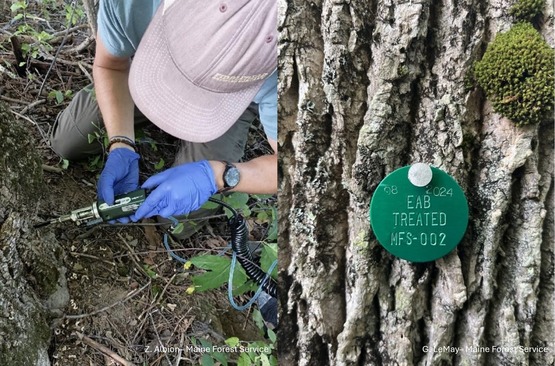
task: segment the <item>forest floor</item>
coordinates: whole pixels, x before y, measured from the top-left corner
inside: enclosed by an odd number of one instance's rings
[[[218,364],[218,356],[186,351],[186,347],[201,341],[220,346],[230,337],[237,337],[244,343],[263,339],[261,328],[253,321],[252,310],[241,312],[234,310],[228,302],[225,287],[211,291],[187,294],[194,271],[186,271],[182,265],[169,257],[162,244],[163,229],[159,226],[103,224],[91,227],[79,227],[70,222],[37,230],[53,230],[62,248],[70,301],[63,318],[54,320],[50,353],[52,365],[113,365],[117,364],[164,365]],[[15,117],[27,125],[42,159],[46,192],[37,205],[37,219],[49,219],[89,205],[96,200],[96,183],[106,154],[93,156],[84,162],[65,161],[50,148],[48,137],[58,113],[66,107],[75,93],[91,82],[94,43],[84,10],[70,2],[59,1],[23,2],[28,7],[10,12],[4,8],[0,36],[0,100],[9,106]],[[150,176],[171,166],[178,142],[152,125],[144,128],[140,152],[141,183]],[[225,214],[211,217],[207,226],[179,245],[175,250],[185,257],[208,253],[221,253],[228,245],[229,231]],[[260,125],[252,127],[246,159],[269,152],[268,146],[260,142],[264,135]],[[268,225],[249,218],[252,240],[263,240]],[[225,359],[234,365],[238,355],[226,355]],[[69,17],[75,18],[68,29]]]

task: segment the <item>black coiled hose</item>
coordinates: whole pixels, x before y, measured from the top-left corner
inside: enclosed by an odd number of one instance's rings
[[[270,277],[264,282],[267,274],[255,264],[251,253],[248,247],[247,240],[248,232],[245,220],[239,213],[230,218],[229,223],[231,230],[231,243],[232,249],[237,255],[237,259],[242,266],[249,277],[259,285],[262,285],[264,290],[272,297],[277,297],[277,285],[274,279]]]
[[[231,231],[231,242],[232,250],[237,254],[237,259],[244,269],[247,275],[267,292],[272,297],[277,298],[277,284],[273,278],[269,277],[267,281],[263,282],[267,274],[255,264],[247,243],[248,232],[245,220],[233,207],[219,200],[211,198],[209,200],[226,207],[233,213],[229,220],[229,224]]]

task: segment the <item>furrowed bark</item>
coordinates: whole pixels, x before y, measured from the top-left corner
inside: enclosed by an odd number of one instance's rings
[[[61,249],[52,232],[45,230],[36,230],[32,228],[38,204],[43,197],[42,173],[40,160],[27,132],[3,104],[0,104],[0,286],[0,365],[32,365],[41,366],[50,365],[48,350],[50,346],[51,328],[54,319],[62,314],[62,310],[69,300],[68,292],[61,260]]]
[[[437,2],[399,2],[371,0],[339,1],[280,1],[279,29],[281,33],[279,55],[280,81],[280,264],[281,302],[280,363],[306,365],[513,365],[540,365],[553,363],[553,303],[553,121],[522,127],[495,113],[482,92],[464,86],[468,71],[497,33],[508,30],[512,23],[507,11],[513,3],[503,0],[486,4],[476,0]],[[381,248],[370,228],[367,209],[374,190],[388,172],[416,162],[427,162],[451,174],[465,190],[471,211],[468,231],[456,250],[433,263],[416,264],[394,258]],[[471,347],[550,346],[551,352],[473,352]],[[543,34],[552,47],[553,12],[549,6],[543,16]],[[462,348],[460,352],[424,352],[449,346]]]

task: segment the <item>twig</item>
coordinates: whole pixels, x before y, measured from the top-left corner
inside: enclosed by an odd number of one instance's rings
[[[33,120],[29,117],[25,116],[20,113],[16,112],[12,110],[11,111],[12,113],[18,117],[26,120],[34,125],[38,127],[38,124]]]
[[[63,59],[45,52],[41,52],[40,55],[41,56],[45,59],[51,61],[55,61],[58,63],[73,66],[79,66],[79,64],[87,68],[92,69],[92,65],[90,65],[87,63],[80,61],[71,61]]]
[[[44,79],[39,90],[38,95],[40,96],[42,93],[42,91],[50,73],[56,62],[56,59],[61,50],[67,38],[70,29],[68,23],[68,28],[67,28],[60,45],[56,51],[54,58],[49,68],[44,77]],[[75,0],[72,2],[71,13],[69,19],[70,23],[73,18],[74,13],[76,4]]]
[[[55,167],[44,164],[42,164],[42,170],[45,171],[58,174],[62,174],[63,172],[64,171],[60,168]]]
[[[19,112],[22,114],[24,114],[36,106],[42,104],[46,102],[46,99],[41,99],[33,102],[28,105]]]
[[[60,51],[64,54],[66,54],[79,53],[85,49],[92,43],[94,39],[92,36],[88,36],[85,40],[78,45],[74,47]]]
[[[164,345],[161,340],[160,337],[158,330],[157,331],[156,325],[152,316],[152,313],[149,313],[148,315],[151,321],[152,325],[153,328],[157,337],[158,343],[159,341],[160,346],[164,347]],[[171,361],[168,356],[167,353],[164,353],[164,354],[169,365],[171,365]]]
[[[137,318],[142,319],[137,331],[134,336],[131,343],[134,343],[145,324],[147,320],[147,319],[146,315],[143,319],[144,314],[148,314],[150,315],[151,310],[155,308],[158,304],[159,303],[155,302],[149,305]],[[170,284],[176,276],[176,274],[174,274],[163,289],[162,293],[166,293],[165,292]],[[189,309],[186,314],[187,315],[191,309]],[[158,297],[161,298],[162,296]]]
[[[4,67],[5,66],[0,65],[0,72],[1,72],[7,75],[12,79],[17,79],[18,77],[18,76],[9,70]]]
[[[180,248],[172,249],[172,251],[177,252],[195,251],[199,251],[219,253],[223,250],[230,250],[230,247],[226,247],[212,248],[202,248],[198,247],[192,248]],[[167,250],[163,249],[159,250],[153,250],[141,252],[135,252],[136,255],[162,254],[167,254]],[[116,259],[128,257],[130,254],[124,253],[126,254],[121,254],[115,255],[111,258]],[[79,239],[79,236],[75,238]],[[94,226],[97,227],[99,226]]]
[[[172,276],[167,282],[162,291],[161,291],[159,296],[157,296],[159,300],[161,300],[168,288],[177,275],[178,274],[173,274]]]
[[[151,278],[149,275],[140,264],[138,259],[134,253],[134,251],[129,244],[122,235],[118,233],[118,235],[128,249],[130,254],[131,254],[131,258],[136,267],[138,268],[140,272],[148,278],[150,279]]]
[[[180,347],[178,347],[178,353],[175,362],[175,366],[179,366],[179,364],[182,358],[182,347],[184,344],[184,338],[185,334],[183,331],[181,334],[180,345],[179,343]]]
[[[91,313],[75,315],[64,315],[65,320],[66,319],[80,319],[94,315],[108,310],[129,300],[145,289],[149,286],[150,286],[151,282],[149,281],[148,283],[139,289],[132,291],[127,297],[112,304],[92,312]]]
[[[3,95],[0,95],[0,99],[8,102],[13,103],[25,104],[28,103],[24,100],[17,99],[8,97]]]
[[[67,33],[72,33],[78,30],[88,28],[88,24],[80,24],[73,27],[63,30],[52,33],[52,37],[51,42],[55,43],[61,39],[63,39],[64,35]]]
[[[112,266],[116,266],[116,263],[109,261],[105,259],[100,258],[96,256],[84,253],[74,252],[75,251],[70,251],[69,254],[76,256],[88,258],[93,259],[97,261],[100,261]],[[75,238],[79,239],[79,235]]]
[[[178,366],[181,360],[188,361],[190,361],[190,359],[182,357],[182,352],[184,344],[185,334],[193,322],[195,318],[194,317],[190,317],[187,321],[186,325],[184,329],[181,329],[181,334],[178,353],[177,358],[175,362],[175,366]],[[188,312],[177,321],[172,333],[173,334],[177,332],[178,327],[180,327],[182,321],[188,316],[192,309],[193,308],[190,308],[186,311]]]
[[[210,327],[207,323],[199,321],[196,323],[200,325],[203,329],[189,333],[186,334],[188,335],[198,337],[203,335],[208,334],[219,341],[223,342],[227,339],[224,336],[212,329]]]
[[[133,338],[131,342],[131,344],[135,344],[136,340],[139,336],[145,325],[147,321],[147,318],[142,318],[143,314],[145,314],[146,311],[142,311],[144,312],[139,315],[138,319],[142,320],[141,321]],[[150,305],[147,309],[147,311],[150,311],[154,306],[155,305]]]
[[[112,351],[108,348],[100,344],[92,339],[81,333],[76,331],[75,333],[79,339],[89,346],[99,351],[105,355],[111,358],[117,362],[125,366],[135,366],[135,364],[129,361],[128,361]]]
[[[0,43],[3,43],[9,41],[13,42],[12,38],[17,36],[16,41],[21,43],[19,44],[28,44],[39,45],[41,48],[40,41],[35,37],[30,35],[20,34],[15,34],[8,31],[0,29]],[[64,36],[68,30],[65,29],[51,34],[52,38],[49,39],[48,44],[53,45],[59,43],[63,40]],[[63,53],[69,53],[76,50],[82,50],[86,48],[92,41],[87,39],[91,37],[87,35],[82,43],[72,48],[67,48],[61,51]],[[79,29],[88,27],[84,24],[82,24],[69,29],[69,33],[72,33]],[[23,61],[20,57],[19,62]]]
[[[78,65],[81,70],[85,75],[91,82],[92,83],[93,81],[94,83],[93,78],[89,72],[86,69],[82,62],[78,62]]]
[[[83,3],[83,7],[84,7],[87,18],[90,31],[93,37],[96,37],[97,31],[97,17],[96,15],[97,13],[94,0],[84,0]]]
[[[77,240],[81,240],[85,239],[89,237],[99,229],[99,227],[97,226],[92,226],[92,227],[76,237]]]
[[[10,109],[11,112],[18,117],[26,120],[36,126],[43,139],[47,144],[48,140],[44,134],[44,132],[36,122],[30,118],[21,114]]]

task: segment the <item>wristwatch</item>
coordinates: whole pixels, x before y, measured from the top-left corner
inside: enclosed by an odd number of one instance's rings
[[[222,189],[218,191],[220,193],[225,192],[237,186],[240,180],[240,173],[236,166],[226,161],[221,161],[225,166],[223,174],[223,181],[224,185]]]

